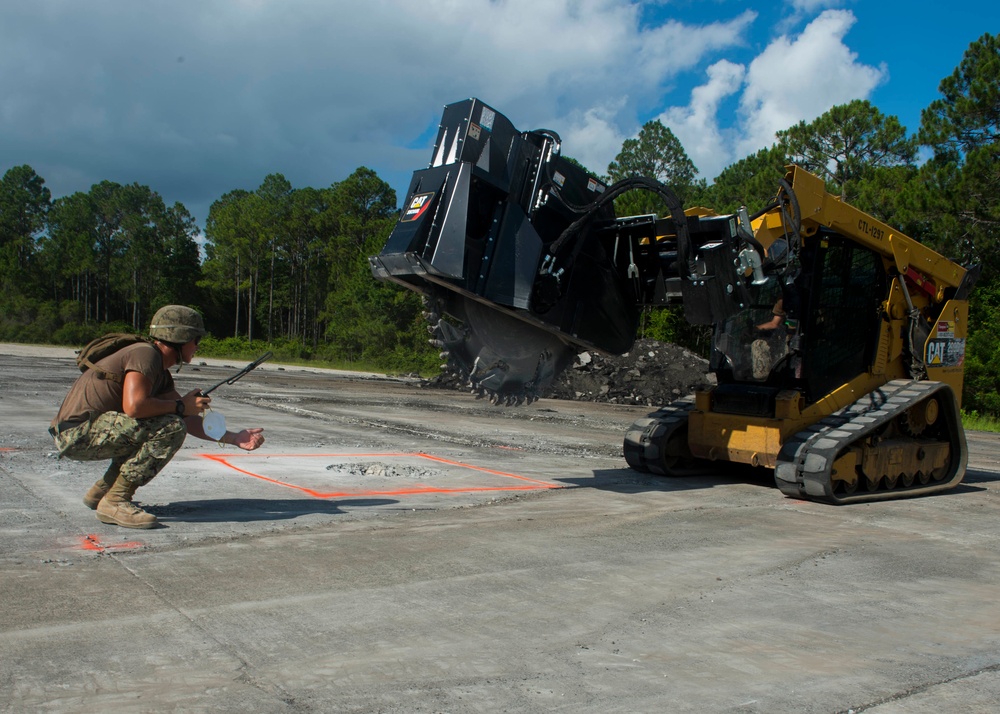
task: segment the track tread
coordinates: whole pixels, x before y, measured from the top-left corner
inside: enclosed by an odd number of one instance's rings
[[[964,476],[968,457],[965,439],[955,401],[950,395],[950,387],[944,383],[928,381],[894,380],[836,413],[819,421],[788,439],[781,450],[775,470],[775,482],[782,492],[792,497],[837,504],[898,498],[932,493],[949,489],[958,484]],[[842,495],[833,493],[832,466],[838,455],[853,443],[865,438],[887,423],[900,416],[913,404],[938,392],[947,392],[949,398],[941,401],[952,413],[953,439],[958,458],[953,460],[952,473],[940,483],[913,486],[909,488]]]
[[[664,467],[663,450],[666,445],[681,429],[686,428],[689,413],[694,407],[694,396],[689,395],[636,420],[626,432],[623,447],[624,455],[629,466],[641,472],[649,472],[659,475],[670,475]]]

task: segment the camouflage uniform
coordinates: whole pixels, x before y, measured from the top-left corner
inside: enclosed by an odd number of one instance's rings
[[[88,490],[83,499],[84,505],[94,510],[100,522],[133,528],[151,528],[158,524],[157,518],[131,502],[136,490],[153,479],[178,452],[187,434],[187,426],[182,416],[186,408],[167,367],[186,361],[182,350],[190,344],[195,345],[186,358],[189,362],[200,337],[206,334],[201,316],[186,306],[168,305],[157,311],[150,326],[151,341],[130,341],[123,347],[114,335],[106,336],[115,348],[110,354],[89,344],[81,354],[83,372],[70,389],[49,429],[61,456],[80,461],[112,460],[104,476]],[[146,405],[135,413],[161,412],[164,402],[176,404],[175,413],[139,418],[124,414],[126,400]],[[147,383],[130,380],[129,373],[135,373]],[[95,363],[89,360],[89,355],[101,355]],[[150,406],[150,398],[161,403]]]
[[[187,427],[180,417],[172,414],[136,419],[123,414],[123,385],[125,372],[136,371],[149,379],[155,396],[172,393],[175,388],[170,372],[163,368],[162,357],[152,344],[140,343],[128,346],[99,361],[99,369],[89,369],[80,376],[69,392],[52,424],[52,432],[61,457],[82,461],[113,459],[103,480],[109,485],[114,483],[120,470],[125,481],[137,487],[145,485],[166,465],[183,443]],[[117,379],[107,379],[104,374],[123,375]]]
[[[183,444],[186,434],[186,427],[182,419],[175,415],[163,415],[137,420],[119,412],[110,411],[99,415],[92,420],[57,434],[54,439],[61,456],[80,461],[93,461],[112,459],[104,478],[107,483],[113,483],[118,476],[137,488],[150,482],[173,457]]]

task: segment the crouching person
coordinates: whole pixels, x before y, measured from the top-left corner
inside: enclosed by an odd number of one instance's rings
[[[188,433],[207,440],[214,440],[205,433],[201,416],[212,400],[195,389],[183,396],[177,392],[169,368],[190,363],[206,330],[199,312],[184,306],[171,305],[162,308],[153,316],[149,332],[151,341],[139,341],[121,348],[93,363],[72,386],[50,428],[61,457],[82,461],[110,460],[106,474],[88,490],[83,500],[86,507],[96,510],[99,521],[131,528],[151,528],[158,524],[156,517],[138,507],[132,500],[137,489],[151,481],[177,453]],[[263,429],[251,428],[235,433],[228,431],[218,440],[250,451],[264,443]]]

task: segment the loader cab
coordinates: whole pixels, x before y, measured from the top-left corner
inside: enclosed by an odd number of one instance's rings
[[[749,306],[715,326],[710,366],[719,380],[714,395],[715,410],[764,416],[773,415],[774,398],[781,389],[800,390],[810,404],[871,368],[880,332],[880,307],[886,293],[886,276],[881,256],[837,233],[822,229],[804,240],[801,250],[784,263],[768,266],[766,283],[751,288]]]
[[[880,332],[882,303],[887,292],[887,279],[882,258],[873,251],[836,233],[819,233],[809,243],[814,249],[812,283],[806,286],[806,299],[801,317],[803,377],[807,402],[813,402],[868,370],[873,362]]]

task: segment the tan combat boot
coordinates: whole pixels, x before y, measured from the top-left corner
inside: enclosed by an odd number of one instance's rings
[[[147,529],[156,526],[158,521],[155,516],[146,512],[130,501],[135,493],[136,487],[119,478],[97,505],[97,518],[102,522],[130,528]]]
[[[102,479],[96,482],[87,492],[83,498],[83,504],[88,508],[92,510],[96,510],[100,501],[111,488],[111,484]]]

